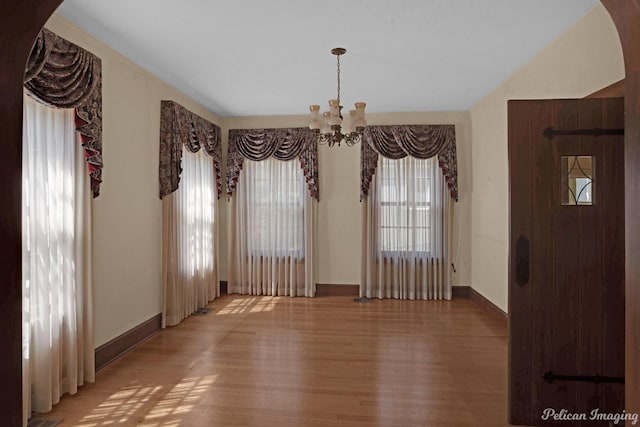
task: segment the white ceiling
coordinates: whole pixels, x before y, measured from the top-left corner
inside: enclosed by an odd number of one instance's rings
[[[367,112],[378,112],[467,110],[594,7],[599,0],[215,0],[65,0],[58,12],[97,38],[221,116],[306,114],[309,103],[325,105],[336,93],[336,62],[329,49],[338,46],[347,48],[347,54],[342,57],[342,103],[349,109],[355,101],[367,101]]]

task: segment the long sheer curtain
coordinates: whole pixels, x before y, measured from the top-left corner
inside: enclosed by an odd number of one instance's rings
[[[368,198],[362,202],[363,230],[362,284],[360,291],[361,296],[380,298],[415,299],[451,299],[450,263],[452,199],[435,157],[428,159],[416,159],[409,156],[396,160],[380,156]]]
[[[204,307],[219,295],[218,251],[217,234],[218,227],[216,182],[213,161],[202,149],[194,154],[185,149],[182,158],[182,172],[178,189],[162,199],[163,215],[163,326],[177,324],[198,309]]]
[[[64,393],[74,394],[85,381],[93,383],[95,376],[92,302],[91,188],[82,146],[75,131],[74,110],[48,108],[25,96],[24,104],[22,220],[23,239],[23,402],[25,423],[32,411],[48,412]]]
[[[230,229],[229,244],[230,252],[228,286],[229,293],[261,295],[315,296],[315,285],[313,278],[313,220],[316,201],[309,196],[303,172],[298,161],[283,161],[269,158],[260,162],[245,160],[236,192],[230,201],[229,208]]]

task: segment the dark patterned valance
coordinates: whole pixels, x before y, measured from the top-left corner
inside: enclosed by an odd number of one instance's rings
[[[103,167],[102,150],[102,91],[101,60],[93,54],[45,29],[43,29],[38,36],[32,49],[25,73],[24,86],[30,96],[42,103],[55,108],[74,108],[76,113],[76,130],[80,133],[91,180],[92,193],[95,198],[99,195]]]
[[[238,182],[244,159],[259,161],[272,157],[281,160],[291,160],[298,157],[311,197],[319,200],[317,149],[317,144],[315,144],[315,135],[307,128],[280,128],[276,129],[230,129],[229,134],[227,165],[227,196],[232,196]]]
[[[172,193],[178,189],[182,169],[181,164],[183,144],[191,153],[196,153],[202,148],[213,160],[216,176],[217,193],[219,198],[222,192],[221,161],[221,131],[220,127],[193,113],[174,101],[162,100],[161,105],[160,144],[159,179],[160,183],[160,198]]]
[[[440,168],[446,180],[452,197],[457,201],[458,196],[457,175],[457,164],[455,134],[455,125],[392,125],[390,126],[370,126],[365,129],[363,136],[363,143],[361,147],[361,200],[365,199],[368,195],[371,180],[376,170],[378,159],[378,154],[391,159],[399,159],[409,155],[416,158],[427,159],[437,155]]]

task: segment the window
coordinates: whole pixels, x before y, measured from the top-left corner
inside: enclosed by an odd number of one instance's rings
[[[561,156],[560,166],[561,170],[560,176],[561,180],[561,205],[591,205],[594,203],[595,171],[595,157],[591,156]]]
[[[314,201],[308,194],[303,172],[298,160],[284,161],[268,158],[260,161],[243,160],[242,174],[238,179],[236,192],[229,202],[229,218],[230,222],[228,282],[228,293],[262,295],[315,296],[315,286],[313,279],[312,250]]]
[[[432,185],[432,169],[436,166],[434,158],[424,160],[407,157],[396,160],[380,157],[380,164],[377,172],[379,175],[378,180],[380,235],[378,240],[379,250],[384,253],[405,252],[412,252],[426,254],[430,252],[431,205]]]
[[[91,254],[91,189],[82,147],[75,129],[75,110],[48,108],[25,95],[24,101],[22,193],[22,224],[23,366],[23,384],[25,421],[32,411],[48,412],[64,393],[75,394],[79,385],[94,378],[94,355],[92,313]]]
[[[194,153],[184,148],[181,164],[182,168],[179,185],[176,191],[163,197],[162,204],[163,229],[162,260],[163,327],[176,325],[200,308],[204,307],[219,294],[218,255],[216,179],[212,158],[202,149]]]
[[[215,216],[217,207],[215,175],[211,158],[203,150],[193,153],[185,150],[182,157],[182,167],[181,180],[175,198],[178,213],[177,218],[181,252],[177,256],[179,260],[179,268],[184,277],[195,276],[205,276],[215,269],[214,263],[217,255],[214,247],[215,237]],[[209,295],[210,301],[216,295]],[[200,302],[200,304],[206,304],[209,300]]]
[[[253,255],[286,256],[294,256],[300,259],[304,252],[304,210],[305,180],[298,161],[282,161],[272,158],[257,162],[246,160],[243,169],[243,175],[240,181],[246,192],[247,210],[248,247]]]

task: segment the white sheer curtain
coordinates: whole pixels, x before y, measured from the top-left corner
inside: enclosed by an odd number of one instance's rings
[[[202,150],[192,153],[185,149],[182,158],[182,172],[178,190],[164,197],[162,202],[163,218],[162,280],[163,284],[163,326],[174,326],[198,309],[204,307],[219,295],[218,251],[217,234],[218,225],[217,212],[217,195],[213,159]]]
[[[416,159],[409,156],[398,160],[392,160],[380,156],[368,198],[362,204],[363,227],[362,255],[362,284],[360,288],[361,296],[381,298],[414,299],[451,299],[450,253],[452,202],[447,186],[435,157],[428,159]]]
[[[64,393],[74,394],[85,381],[93,382],[95,377],[92,304],[92,268],[91,213],[92,198],[83,150],[75,131],[74,111],[48,108],[25,96],[24,105],[22,218],[23,244],[23,402],[25,423],[32,411],[48,412]]]
[[[261,295],[315,296],[315,286],[313,275],[313,232],[316,201],[309,196],[303,173],[297,160],[283,161],[271,158],[258,162],[245,160],[235,195],[230,200],[228,217],[230,221],[228,289],[229,293]]]

